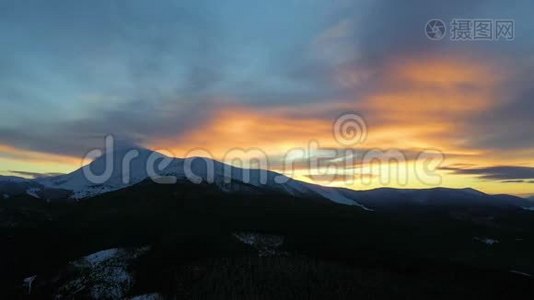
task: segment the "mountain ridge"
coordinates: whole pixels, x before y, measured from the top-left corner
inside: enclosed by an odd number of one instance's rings
[[[90,163],[68,174],[31,179],[12,176],[0,176],[0,195],[4,189],[4,195],[13,196],[5,193],[6,187],[20,191],[25,188],[26,193],[37,198],[44,198],[44,191],[63,191],[59,193],[51,193],[64,196],[66,190],[71,192],[70,198],[77,200],[89,198],[105,193],[129,187],[148,179],[155,181],[170,180],[169,176],[174,176],[174,180],[186,180],[212,183],[219,187],[221,191],[231,193],[241,188],[245,188],[244,183],[261,189],[272,190],[299,197],[321,197],[338,204],[353,205],[369,211],[386,206],[391,207],[398,205],[461,204],[460,202],[502,206],[511,205],[529,210],[533,210],[534,204],[533,200],[507,195],[490,195],[471,188],[456,189],[440,187],[424,189],[400,189],[385,187],[368,190],[356,190],[338,187],[329,187],[300,181],[269,170],[239,168],[212,159],[200,157],[180,158],[170,157],[158,152],[138,147],[127,148],[123,147],[97,157]],[[87,174],[93,174],[98,179],[107,172],[109,179],[96,183],[89,181]],[[167,164],[158,170],[148,170],[146,166],[150,162],[160,166],[164,160]]]

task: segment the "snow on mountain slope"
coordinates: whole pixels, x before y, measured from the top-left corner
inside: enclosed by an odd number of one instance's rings
[[[246,169],[230,166],[217,161],[203,158],[189,158],[187,159],[176,159],[170,169],[170,173],[180,178],[186,178],[193,181],[200,180],[207,182],[214,182],[220,188],[225,191],[232,191],[232,184],[236,182],[245,184],[260,188],[265,188],[282,193],[298,197],[315,197],[324,198],[336,203],[348,205],[356,205],[366,210],[370,210],[356,201],[346,197],[340,193],[337,189],[298,181],[278,173],[270,171],[257,169]],[[210,169],[213,170],[213,177],[206,171]]]
[[[0,193],[3,199],[7,199],[14,196],[27,195],[31,196],[31,197],[40,199],[42,192],[42,186],[32,180],[23,178],[10,176],[0,176]]]
[[[367,211],[371,211],[373,210],[367,207],[355,200],[347,197],[342,194],[338,189],[334,188],[327,187],[296,181],[292,181],[287,185],[295,190],[303,191],[303,189],[308,191],[311,193],[317,194],[336,203],[341,204],[350,205],[354,205],[358,206]]]
[[[508,195],[489,195],[473,189],[459,189],[435,188],[418,190],[414,189],[402,189],[382,188],[373,190],[359,191],[341,188],[328,187],[302,182],[272,171],[234,167],[214,160],[205,158],[188,158],[184,159],[168,157],[160,153],[140,148],[122,149],[103,155],[87,165],[69,174],[35,180],[35,182],[48,188],[71,190],[75,199],[85,198],[131,186],[149,178],[159,182],[170,183],[187,180],[196,183],[205,182],[214,184],[223,192],[232,193],[236,192],[255,193],[273,192],[290,195],[296,197],[325,199],[340,204],[357,206],[369,211],[407,205],[481,205],[491,207],[513,207],[527,209],[534,207],[534,202],[521,198]],[[88,174],[97,176],[92,181]],[[107,175],[105,178],[99,175]]]
[[[343,195],[337,189],[301,182],[271,171],[233,167],[214,160],[203,158],[189,158],[185,159],[171,158],[159,153],[140,148],[133,148],[129,149],[122,149],[103,155],[87,165],[69,174],[35,180],[47,188],[63,189],[72,191],[74,199],[81,199],[124,188],[140,182],[148,178],[170,182],[177,180],[189,180],[196,183],[205,182],[216,184],[223,192],[233,192],[251,187],[255,187],[261,190],[270,190],[298,197],[311,197],[327,199],[336,203],[359,206],[364,209],[369,210],[358,202]],[[107,175],[106,180],[101,181],[99,175]],[[98,180],[92,180],[89,175],[94,174]],[[167,180],[169,176],[174,177]]]
[[[39,183],[47,187],[52,188],[69,190],[73,192],[73,198],[78,199],[84,198],[116,190],[138,183],[149,177],[146,166],[146,162],[150,159],[156,159],[167,158],[163,155],[146,149],[138,148],[122,149],[108,154],[104,154],[89,164],[73,172],[68,174],[45,178],[35,180]]]
[[[26,193],[31,196],[35,198],[40,199],[40,195],[39,197],[38,192],[40,192],[40,189],[38,188],[28,188],[30,189],[26,190]]]
[[[137,248],[116,248],[104,250],[82,257],[69,263],[62,268],[55,274],[49,274],[47,273],[35,275],[24,280],[24,285],[27,289],[28,295],[33,296],[31,286],[33,286],[43,289],[51,289],[56,299],[125,299],[135,281],[135,272],[132,271],[130,266],[136,259],[149,251],[150,246]]]

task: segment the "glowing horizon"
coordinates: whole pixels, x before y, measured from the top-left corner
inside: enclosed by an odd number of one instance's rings
[[[462,188],[469,187],[494,194],[534,195],[534,139],[532,135],[534,105],[532,87],[534,68],[534,40],[523,31],[533,23],[528,13],[533,5],[525,1],[517,5],[525,8],[508,12],[502,4],[492,3],[484,7],[417,3],[418,11],[400,9],[394,17],[383,13],[387,1],[372,3],[364,1],[303,4],[298,1],[253,5],[238,0],[222,6],[218,3],[189,3],[186,15],[173,3],[164,1],[159,8],[130,4],[121,9],[98,5],[82,9],[75,4],[68,6],[74,17],[47,9],[41,12],[42,23],[35,21],[33,10],[22,4],[15,4],[5,12],[3,36],[6,42],[0,58],[2,82],[0,120],[0,174],[26,176],[70,172],[82,166],[82,155],[93,149],[103,147],[104,136],[111,135],[126,143],[169,152],[181,158],[194,149],[206,150],[215,159],[222,160],[231,149],[259,149],[268,155],[272,171],[281,171],[281,158],[291,149],[307,147],[312,141],[325,148],[344,149],[333,136],[332,127],[337,117],[347,113],[356,113],[364,119],[368,130],[365,140],[348,147],[360,153],[374,149],[400,151],[410,157],[400,168],[413,169],[413,154],[436,149],[446,157],[435,173],[442,175],[442,182],[433,186],[422,184],[411,171],[405,174],[406,184],[381,182],[380,175],[393,166],[389,161],[379,165],[361,164],[339,172],[338,176],[357,168],[356,182],[349,184],[337,177],[330,182],[323,176],[310,176],[316,171],[300,167],[290,176],[309,182],[359,189],[383,187],[410,188],[441,187]],[[424,35],[424,25],[431,18],[451,19],[459,14],[486,18],[510,18],[519,24],[514,41],[463,42],[446,40],[433,41]],[[367,185],[357,184],[363,179],[370,181]],[[68,23],[70,31],[61,30]]]

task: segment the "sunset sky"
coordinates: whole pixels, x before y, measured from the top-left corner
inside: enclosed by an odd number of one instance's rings
[[[200,149],[221,160],[232,149],[262,149],[270,158],[270,169],[282,172],[282,158],[291,149],[308,147],[311,141],[331,149],[346,149],[335,140],[332,130],[336,118],[346,113],[356,113],[366,121],[367,139],[349,147],[360,154],[375,149],[394,149],[406,154],[409,166],[417,153],[428,150],[443,153],[444,159],[435,171],[442,176],[441,182],[433,185],[458,188],[471,187],[490,193],[505,193],[525,196],[534,194],[534,25],[532,1],[436,1],[410,0],[406,1],[304,0],[260,1],[241,0],[217,1],[8,1],[0,1],[0,174],[28,177],[70,172],[80,167],[85,153],[103,145],[105,136],[112,134],[120,143],[167,151],[180,158]],[[431,19],[441,19],[448,25],[455,18],[480,19],[510,19],[515,21],[514,41],[450,41],[449,32],[443,40],[430,40],[425,34],[425,24]],[[356,163],[350,167],[356,180],[348,183],[343,180],[323,181],[310,170],[300,165],[291,176],[321,184],[367,189],[385,186],[408,188],[430,187],[408,172],[406,182],[381,183],[379,174],[384,165],[374,168],[368,164]]]

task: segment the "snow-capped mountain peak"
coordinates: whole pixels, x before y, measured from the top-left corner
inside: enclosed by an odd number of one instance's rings
[[[73,192],[73,197],[77,199],[84,198],[130,186],[144,180],[151,175],[151,170],[147,168],[147,163],[156,162],[163,158],[170,159],[162,154],[147,149],[135,147],[136,148],[121,148],[112,152],[106,152],[88,164],[71,173],[36,180],[41,184],[49,188],[55,188],[69,190]]]
[[[433,188],[420,190],[383,188],[366,191],[358,191],[340,188],[322,186],[310,183],[302,182],[272,171],[256,169],[246,169],[232,166],[207,158],[194,157],[185,159],[169,157],[145,148],[120,148],[113,152],[105,153],[88,164],[69,174],[37,179],[28,182],[50,189],[71,190],[73,199],[82,199],[128,187],[150,178],[157,183],[174,183],[182,181],[213,184],[226,193],[242,193],[273,192],[301,198],[316,199],[323,199],[340,204],[358,206],[365,210],[381,209],[401,205],[475,205],[533,207],[528,200],[507,195],[489,195],[470,188],[464,189]]]
[[[210,159],[197,157],[183,159],[170,157],[147,149],[134,147],[118,149],[112,152],[104,153],[90,163],[69,174],[44,178],[35,180],[40,184],[48,188],[69,190],[73,193],[72,198],[81,199],[124,188],[135,184],[149,178],[157,182],[164,178],[161,182],[173,183],[179,180],[188,180],[195,183],[205,182],[217,185],[223,192],[234,192],[236,187],[255,187],[287,194],[297,197],[307,197],[327,199],[336,203],[365,207],[354,200],[345,196],[335,188],[326,187],[298,181],[272,171],[256,169],[245,169],[232,166]]]

